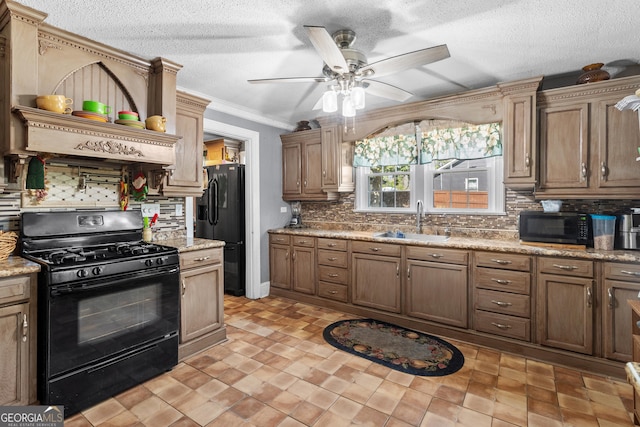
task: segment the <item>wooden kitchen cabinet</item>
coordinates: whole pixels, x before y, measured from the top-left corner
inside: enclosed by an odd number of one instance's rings
[[[535,196],[543,198],[614,198],[619,199],[636,198],[640,184],[640,177],[637,173],[637,148],[640,144],[640,130],[637,113],[630,111],[618,111],[614,105],[624,97],[635,92],[640,82],[639,77],[628,77],[597,83],[543,91],[538,94],[539,115],[540,183]]]
[[[35,286],[37,281],[35,275],[22,275],[0,279],[0,359],[2,363],[0,367],[0,406],[9,405],[28,405],[36,402],[36,334],[37,330]]]
[[[523,255],[485,252],[475,252],[474,257],[473,282],[474,310],[474,328],[479,331],[527,341],[531,341],[531,315],[532,311],[531,290],[531,271],[532,261],[530,256]]]
[[[318,252],[317,256],[318,280],[318,296],[344,302],[348,302],[349,269],[347,246],[347,240],[324,238],[318,238],[317,244]]]
[[[353,242],[351,260],[352,275],[351,284],[351,296],[353,304],[396,313],[401,313],[401,246],[374,242]]]
[[[307,294],[315,294],[316,290],[316,272],[315,243],[316,239],[312,237],[296,236],[292,236],[277,234],[270,234],[270,285],[276,288],[295,291]]]
[[[328,193],[335,192],[352,192],[355,188],[355,183],[353,167],[353,153],[354,145],[350,142],[343,142],[339,126],[334,124],[321,127],[322,156],[322,190]]]
[[[633,342],[630,338],[632,334],[632,311],[628,301],[640,301],[640,265],[636,264],[605,262],[603,268],[604,280],[602,290],[604,357],[625,362],[631,361],[633,356]]]
[[[223,248],[211,248],[180,253],[181,305],[179,359],[182,360],[194,354],[226,339],[226,329],[224,325],[224,283],[223,260]]]
[[[544,257],[538,257],[537,292],[537,330],[539,343],[543,345],[572,351],[590,355],[594,353],[593,337],[594,333],[594,309],[596,302],[593,274],[593,261]]]
[[[406,251],[407,262],[406,293],[406,311],[408,315],[463,328],[468,327],[468,252],[448,249],[407,246]]]
[[[167,196],[183,197],[187,196],[200,197],[203,191],[203,135],[204,112],[210,100],[183,92],[176,91],[176,134],[182,138],[177,141],[175,147],[176,163],[169,168],[166,184],[162,186],[162,195]]]
[[[337,194],[322,192],[322,143],[320,129],[311,129],[313,130],[302,131],[281,135],[283,163],[282,167],[283,183],[283,200],[289,201],[310,200],[333,200],[337,199]]]

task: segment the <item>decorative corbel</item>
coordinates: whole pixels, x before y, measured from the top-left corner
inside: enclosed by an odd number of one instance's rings
[[[8,177],[10,183],[17,183],[19,178],[22,176],[26,165],[28,164],[28,159],[32,156],[24,154],[12,155],[8,160],[8,166],[9,172]]]

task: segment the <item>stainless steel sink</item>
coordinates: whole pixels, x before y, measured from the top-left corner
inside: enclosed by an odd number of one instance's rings
[[[388,238],[398,239],[415,240],[429,242],[443,242],[448,240],[450,236],[442,235],[427,234],[407,233],[396,232],[389,231],[383,232],[373,233],[373,237]]]

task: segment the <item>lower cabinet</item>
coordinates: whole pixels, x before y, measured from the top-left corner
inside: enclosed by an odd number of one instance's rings
[[[318,238],[317,245],[318,251],[317,255],[318,281],[318,296],[342,302],[348,302],[348,296],[349,274],[348,264],[347,241],[338,239]]]
[[[182,289],[179,358],[181,360],[226,339],[226,329],[224,325],[224,291],[223,248],[212,248],[180,253],[181,281]]]
[[[353,242],[352,247],[351,265],[352,271],[351,293],[352,303],[358,305],[395,313],[401,313],[401,277],[400,273],[401,263],[401,246],[397,245],[372,242]]]
[[[0,368],[0,406],[15,405],[25,406],[36,402],[36,316],[35,285],[37,281],[35,275],[23,275],[0,279],[0,361],[2,361]]]
[[[543,345],[572,351],[590,355],[594,353],[593,337],[594,333],[594,309],[595,303],[593,271],[593,261],[539,257],[538,261],[537,296],[537,322],[539,343]]]
[[[270,258],[270,286],[283,289],[291,289],[291,271],[290,248],[290,236],[286,235],[270,235],[270,244],[269,248]]]
[[[414,247],[410,246],[406,248],[407,265],[406,310],[408,315],[458,327],[466,328],[468,324],[468,252],[462,251],[434,248]]]
[[[602,299],[603,303],[603,325],[604,357],[625,362],[631,361],[633,354],[633,342],[630,338],[632,334],[632,311],[628,301],[640,301],[640,265],[633,264],[606,262],[603,269],[604,282]]]
[[[316,283],[315,238],[294,236],[292,240],[292,271],[291,275],[292,281],[292,289],[295,291],[313,295],[316,291]]]

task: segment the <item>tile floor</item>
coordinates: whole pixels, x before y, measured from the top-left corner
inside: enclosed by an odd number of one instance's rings
[[[334,321],[355,316],[275,297],[256,300],[225,296],[225,306],[229,340],[181,363],[171,371],[67,419],[65,427],[148,426],[222,426],[292,427],[297,426],[369,426],[376,427],[429,426],[505,427],[510,426],[546,427],[562,426],[593,427],[632,426],[632,388],[626,382],[577,371],[451,340],[466,356],[465,366],[455,374],[443,377],[421,377],[404,374],[338,350],[324,342],[322,335],[323,328]]]

